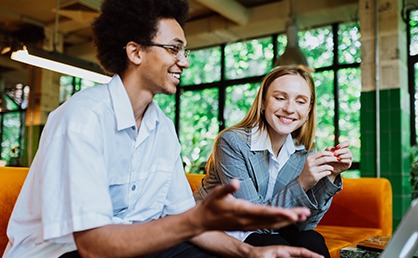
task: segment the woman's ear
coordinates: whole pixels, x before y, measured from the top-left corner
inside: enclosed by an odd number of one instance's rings
[[[131,41],[127,43],[127,44],[125,47],[126,54],[129,61],[134,64],[137,65],[138,65],[142,62],[142,58],[143,50],[137,43]]]

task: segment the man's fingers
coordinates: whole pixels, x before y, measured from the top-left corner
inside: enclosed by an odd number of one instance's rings
[[[319,254],[313,252],[307,249],[303,248],[302,248],[298,254],[294,254],[293,258],[294,257],[298,257],[313,258],[323,258],[323,256]]]
[[[229,194],[231,194],[235,192],[239,189],[239,186],[240,184],[238,179],[234,179],[228,184],[227,184],[215,187],[215,188],[212,192],[212,196],[216,199],[220,199],[224,198]]]

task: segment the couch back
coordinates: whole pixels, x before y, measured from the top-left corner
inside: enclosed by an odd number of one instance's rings
[[[198,189],[199,186],[201,182],[205,175],[203,174],[192,174],[186,173],[186,178],[187,176],[188,181],[193,192]]]
[[[7,225],[15,203],[28,172],[29,168],[11,167],[0,167],[0,255],[5,248],[8,242],[8,239],[6,235]]]
[[[28,166],[24,168],[16,167],[0,167],[0,254],[4,250],[8,242],[8,239],[6,234],[8,222],[12,212],[13,208],[25,179],[29,170]],[[204,176],[203,174],[186,174],[189,183],[193,191],[196,190]]]
[[[331,206],[318,225],[329,225],[353,227],[360,227],[377,228],[381,229],[384,236],[392,235],[392,190],[390,181],[385,178],[363,178],[355,179],[343,178],[343,190],[334,196]]]

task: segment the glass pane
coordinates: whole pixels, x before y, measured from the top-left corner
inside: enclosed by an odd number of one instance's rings
[[[8,84],[4,90],[3,99],[5,102],[6,106],[8,110],[17,110],[27,108],[28,102],[28,98],[30,89],[28,85],[24,86],[22,83],[18,83],[14,85],[12,84]]]
[[[277,49],[278,47],[277,52],[278,56],[280,56],[284,53],[286,45],[287,45],[287,39],[286,34],[281,34],[277,36]]]
[[[323,71],[325,72],[315,73],[314,72],[313,77],[315,81],[315,85],[317,104],[317,117],[318,125],[316,133],[316,149],[320,150],[324,149],[329,146],[334,146],[334,139],[335,135],[334,118],[335,114],[334,109],[335,105],[334,102],[333,83],[334,75],[332,71]]]
[[[154,101],[158,104],[162,111],[174,122],[175,116],[175,95],[160,94],[156,94],[154,97]]]
[[[346,171],[340,174],[344,178],[359,178],[361,177],[361,173],[360,170],[350,170]]]
[[[262,75],[267,73],[272,68],[273,50],[272,37],[267,37],[269,38],[257,39],[229,44],[225,47],[226,77],[228,79],[234,79]]]
[[[349,141],[351,146],[350,149],[353,155],[353,162],[360,162],[360,109],[361,105],[360,101],[361,87],[361,83],[360,68],[351,68],[349,69],[342,69],[338,71],[339,95],[339,121],[340,137],[339,142],[345,141]]]
[[[83,79],[81,79],[80,86],[80,90],[81,90],[92,87],[99,84],[99,83],[94,82],[89,80]]]
[[[410,47],[410,55],[417,55],[418,53],[418,10],[417,10],[410,12],[410,22],[409,20],[411,38]]]
[[[258,88],[258,84],[253,84],[247,83],[247,84],[231,86],[226,89],[226,101],[224,114],[225,118],[225,126],[229,127],[237,123],[242,120],[247,113],[255,98]]]
[[[416,139],[418,143],[418,63],[415,63],[414,66],[415,85],[414,103],[415,113],[415,129],[417,133]]]
[[[192,85],[197,84],[208,83],[220,80],[221,60],[221,47],[216,47],[214,48],[204,49],[200,50],[192,51],[190,56],[187,58],[190,64],[189,68],[183,70],[183,73],[181,79],[181,85]]]
[[[299,45],[302,51],[305,55],[307,59],[309,65],[314,68],[323,67],[332,65],[333,59],[333,39],[332,28],[329,26],[297,33],[299,34]]]
[[[21,119],[21,112],[13,112],[11,113],[7,113],[3,114],[3,130],[1,150],[1,159],[6,161],[7,165],[12,166],[19,166],[20,148],[20,144],[19,140],[20,132],[22,124]]]
[[[360,48],[361,48],[360,36],[359,25],[356,23],[346,23],[339,26],[338,35],[339,48],[338,51],[339,56],[338,57],[338,62],[342,64],[357,63],[361,62]]]
[[[218,89],[207,89],[200,91],[185,91],[181,97],[180,122],[180,140],[182,147],[182,155],[186,173],[195,173],[199,171],[199,167],[202,162],[206,162],[213,147],[214,139],[219,132],[218,119],[218,94],[219,96]]]
[[[5,100],[6,108],[9,110],[15,110],[19,109],[19,107],[14,100],[13,100],[8,96],[4,94],[2,94],[2,98],[4,102]]]
[[[65,75],[64,75],[60,77],[60,103],[62,103],[72,96],[74,93],[84,89],[98,85],[98,83],[88,80],[76,77]]]
[[[73,87],[74,89],[73,82],[73,77],[71,76],[61,76],[60,79],[60,103],[66,102],[65,101],[69,98],[70,98],[73,93]]]

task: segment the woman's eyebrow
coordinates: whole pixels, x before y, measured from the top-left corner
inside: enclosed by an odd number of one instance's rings
[[[287,92],[282,91],[278,90],[274,90],[273,93],[274,94],[281,94],[287,96],[288,96]],[[308,99],[311,97],[301,94],[300,94],[295,97],[297,98],[304,98]]]

